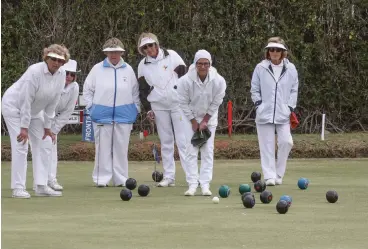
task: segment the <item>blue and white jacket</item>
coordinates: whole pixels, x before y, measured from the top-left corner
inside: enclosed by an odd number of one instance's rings
[[[107,57],[105,60],[97,64],[92,68],[85,81],[83,89],[84,98],[87,104],[86,107],[89,110],[92,121],[96,123],[106,124],[119,123],[131,124],[136,121],[137,115],[140,111],[139,87],[136,76],[132,68],[129,64],[125,63],[123,59],[115,66],[111,64]]]

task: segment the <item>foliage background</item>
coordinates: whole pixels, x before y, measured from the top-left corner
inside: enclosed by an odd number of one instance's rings
[[[102,1],[69,0],[59,1],[51,0],[2,1],[1,48],[1,67],[2,93],[21,76],[28,66],[41,60],[41,50],[52,43],[63,43],[69,48],[73,58],[77,60],[82,73],[79,78],[79,83],[83,86],[83,79],[92,66],[104,58],[101,48],[106,39],[115,36],[122,40],[126,47],[127,53],[124,59],[136,69],[141,58],[136,49],[137,40],[141,32],[152,32],[157,34],[162,46],[176,50],[189,65],[196,51],[203,48],[211,52],[215,66],[228,82],[227,94],[220,111],[220,119],[219,132],[227,132],[226,102],[232,100],[234,108],[234,133],[254,132],[254,111],[250,96],[250,81],[254,67],[262,59],[263,49],[268,38],[272,36],[282,36],[286,41],[290,51],[289,58],[297,67],[300,81],[298,107],[301,123],[296,132],[305,133],[319,132],[321,127],[321,113],[327,113],[327,130],[334,132],[362,130],[368,130],[368,63],[367,59],[368,19],[368,0],[217,0],[210,1],[198,0],[178,0],[174,1],[156,0],[145,1],[141,0]],[[138,130],[147,125],[143,114],[134,128]],[[65,130],[79,132],[78,128],[69,127]]]

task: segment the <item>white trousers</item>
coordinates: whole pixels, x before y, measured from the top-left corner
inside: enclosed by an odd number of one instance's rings
[[[191,126],[189,132],[188,130],[186,156],[188,164],[187,165],[187,172],[188,170],[187,179],[188,185],[191,186],[197,187],[199,182],[202,187],[210,187],[210,182],[212,181],[213,173],[214,149],[214,143],[216,128],[216,126],[208,127],[211,132],[211,137],[207,141],[201,148],[195,147],[191,144],[191,139],[194,134]],[[200,173],[198,167],[198,154],[199,150],[201,154],[201,162]]]
[[[132,124],[101,124],[93,123],[95,142],[95,164],[92,176],[93,182],[98,185],[106,185],[112,180],[114,185],[125,185],[125,183],[128,178],[128,149],[131,131],[132,129]]]
[[[49,163],[50,167],[49,168],[48,181],[51,181],[56,180],[57,170],[58,159],[57,148],[57,136],[55,136],[55,142],[56,143],[52,144],[51,151],[51,155],[49,158]]]
[[[155,121],[161,145],[161,153],[162,161],[164,172],[164,178],[175,180],[175,174],[176,170],[174,156],[174,142],[176,142],[182,167],[186,175],[186,160],[185,156],[186,146],[186,137],[185,133],[187,130],[190,124],[181,109],[177,110],[165,111],[154,111],[155,117]]]
[[[290,152],[293,146],[293,141],[290,130],[290,124],[256,124],[260,151],[262,169],[264,177],[264,179],[270,179],[283,178],[284,174],[285,174],[287,161]],[[275,129],[277,134],[277,160],[276,162],[275,155]]]
[[[44,134],[44,122],[42,118],[35,118],[37,119],[32,119],[28,130],[29,140],[31,146],[32,156],[32,161],[34,180],[35,185],[47,185],[48,178],[49,166],[45,157],[49,157],[51,153],[51,146],[52,142],[50,137],[46,137],[45,140],[41,140]],[[10,138],[12,155],[11,156],[11,189],[19,188],[26,189],[27,156],[28,152],[28,141],[24,144],[17,141],[17,137],[20,133],[20,117],[9,117],[3,116],[6,123]]]

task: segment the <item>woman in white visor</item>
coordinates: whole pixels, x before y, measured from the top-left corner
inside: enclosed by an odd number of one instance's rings
[[[176,142],[182,167],[186,174],[185,142],[186,118],[179,106],[177,91],[177,80],[186,73],[187,69],[183,60],[175,51],[166,49],[160,47],[157,37],[151,33],[142,33],[138,41],[138,50],[144,57],[139,64],[138,69],[138,77],[141,102],[147,114],[148,119],[152,122],[155,121],[161,145],[161,154],[164,172],[164,179],[157,185],[160,187],[175,186],[175,178],[176,170],[174,158],[174,142]]]
[[[256,123],[260,152],[262,169],[264,177],[268,186],[281,185],[285,174],[287,161],[290,152],[293,146],[293,140],[291,135],[290,120],[290,116],[296,107],[298,94],[298,74],[294,65],[287,58],[287,49],[284,40],[279,37],[271,37],[268,41],[265,51],[264,60],[257,65],[253,73],[251,84],[251,93],[252,99],[256,108]],[[277,134],[277,161],[275,157],[275,130]]]
[[[17,198],[30,198],[30,194],[26,190],[27,155],[28,153],[28,140],[29,138],[32,150],[32,160],[34,180],[36,187],[35,192],[36,196],[62,196],[61,192],[55,191],[47,185],[48,180],[49,166],[43,158],[44,155],[50,156],[51,150],[51,144],[54,139],[51,129],[52,120],[54,116],[56,106],[60,98],[63,89],[65,85],[65,71],[59,67],[68,62],[70,56],[68,50],[63,46],[54,44],[43,50],[43,61],[30,66],[20,79],[7,89],[2,100],[2,113],[4,117],[10,138],[12,150],[11,173],[11,181],[12,197]]]
[[[123,60],[122,55],[125,50],[122,42],[116,38],[111,38],[104,43],[103,51],[107,57],[92,68],[85,81],[83,94],[93,123],[95,142],[95,164],[92,176],[93,181],[97,187],[106,187],[112,179],[112,186],[124,186],[128,177],[128,148],[132,127],[140,111],[139,88],[136,76],[131,66]]]

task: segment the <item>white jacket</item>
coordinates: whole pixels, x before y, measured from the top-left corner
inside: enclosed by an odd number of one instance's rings
[[[217,71],[214,67],[210,67],[209,73],[204,83],[199,78],[197,74],[196,68],[192,65],[189,69],[188,73],[178,80],[178,91],[180,106],[187,118],[190,120],[195,118],[199,124],[207,113],[212,116],[208,122],[208,126],[217,126],[218,122],[218,110],[220,105],[222,104],[226,89],[226,84],[225,80]]]
[[[139,88],[135,73],[129,64],[126,63],[121,59],[119,63],[114,67],[107,59],[97,64],[92,68],[85,81],[83,89],[84,98],[87,104],[86,108],[89,110],[92,121],[97,123],[110,124],[113,122],[118,123],[126,123],[130,124],[136,122],[137,115],[140,111]]]
[[[153,110],[171,110],[180,108],[177,95],[177,81],[184,73],[185,64],[181,57],[173,50],[167,50],[160,48],[157,58],[146,57],[139,62],[138,71],[138,76],[140,87],[140,95],[141,101],[146,111]]]
[[[78,98],[79,92],[79,86],[77,82],[72,82],[63,89],[60,99],[56,107],[55,112],[56,115],[52,123],[51,131],[55,134],[58,134],[62,128],[66,125],[69,119],[75,108],[76,102]]]
[[[51,121],[55,114],[55,109],[60,97],[65,84],[66,72],[61,68],[52,75],[49,71],[46,62],[40,62],[30,66],[20,79],[7,89],[2,100],[2,113],[4,116],[15,117],[20,117],[20,124],[22,128],[28,128],[30,124],[31,118],[39,116],[42,110],[44,117],[44,128],[51,128]]]
[[[253,101],[257,107],[256,114],[256,123],[263,124],[269,123],[278,124],[286,124],[290,122],[290,117],[291,111],[289,107],[294,108],[296,107],[298,94],[298,74],[294,65],[286,59],[283,60],[284,66],[280,76],[277,80],[272,70],[271,63],[269,60],[264,60],[257,65],[253,73],[251,84],[251,96]]]

